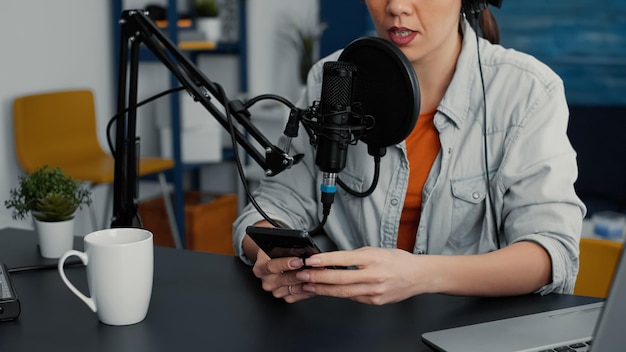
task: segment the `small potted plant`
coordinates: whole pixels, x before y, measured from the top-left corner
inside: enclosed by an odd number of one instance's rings
[[[219,17],[219,8],[216,0],[193,0],[193,8],[196,19],[196,28],[204,33],[207,40],[217,42],[221,36],[221,21]]]
[[[91,204],[91,192],[81,186],[81,183],[64,174],[62,169],[44,166],[30,174],[19,176],[19,186],[10,191],[10,199],[5,201],[5,206],[9,209],[13,209],[12,217],[17,220],[23,220],[31,213],[39,240],[41,255],[48,258],[58,258],[66,251],[73,247],[73,234],[74,215],[76,210]]]

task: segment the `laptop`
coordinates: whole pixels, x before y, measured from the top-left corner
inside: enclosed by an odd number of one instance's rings
[[[626,293],[626,251],[622,250],[621,257],[607,298],[604,302],[600,302],[488,322],[435,331],[422,334],[422,341],[435,351],[448,352],[494,352],[517,351],[532,352],[555,351],[592,351],[596,352],[611,351],[626,351]]]

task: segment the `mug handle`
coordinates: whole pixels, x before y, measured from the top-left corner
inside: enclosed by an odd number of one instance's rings
[[[69,250],[63,254],[59,260],[58,265],[58,270],[62,279],[68,288],[86,304],[93,312],[97,312],[96,304],[92,298],[87,297],[74,286],[68,279],[65,274],[64,269],[64,264],[67,258],[71,256],[75,256],[79,257],[82,262],[85,266],[88,264],[88,258],[86,254],[82,252],[75,250]]]

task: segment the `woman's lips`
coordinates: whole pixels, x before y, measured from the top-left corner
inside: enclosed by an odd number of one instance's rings
[[[414,39],[418,32],[406,28],[398,27],[391,27],[388,31],[390,41],[399,46],[405,45],[409,43]]]

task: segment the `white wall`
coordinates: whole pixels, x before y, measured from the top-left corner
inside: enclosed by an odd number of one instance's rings
[[[15,156],[12,115],[12,101],[16,96],[60,88],[88,88],[95,91],[101,131],[106,123],[104,117],[112,115],[112,85],[111,24],[109,1],[95,0],[3,0],[0,6],[0,27],[2,51],[0,62],[0,101],[2,110],[0,128],[0,191],[0,227],[10,226],[31,227],[31,223],[17,222],[11,219],[11,212],[4,207],[4,202],[9,196],[9,190],[17,184],[18,175],[22,172]]]
[[[248,97],[254,97],[263,94],[277,94],[296,103],[301,89],[298,74],[298,55],[285,39],[285,36],[294,34],[295,26],[305,27],[319,21],[319,0],[247,0],[247,43]],[[201,175],[201,186],[209,192],[241,192],[239,177],[234,168],[234,163],[224,165],[209,165],[203,168]],[[288,111],[278,108],[263,109],[264,104],[258,104],[251,110],[253,122],[266,137],[276,144],[288,117]],[[246,169],[246,175],[251,179],[258,178],[262,170],[252,161],[250,166]],[[216,70],[206,72],[209,78],[221,83],[228,77]],[[265,111],[261,114],[254,114],[259,111]],[[226,136],[223,141],[230,142]],[[206,66],[208,71],[211,66]],[[243,193],[238,194],[243,198]]]
[[[22,171],[16,159],[13,140],[12,101],[16,96],[55,89],[76,88],[89,88],[95,91],[100,143],[105,146],[105,125],[115,111],[115,97],[113,93],[117,83],[117,73],[113,71],[113,48],[112,27],[117,20],[111,18],[111,6],[109,0],[2,0],[0,7],[0,28],[2,48],[0,63],[0,98],[2,110],[0,132],[0,227],[12,226],[26,228],[33,227],[30,222],[12,220],[10,211],[3,206]],[[292,24],[305,24],[318,17],[318,0],[247,0],[248,28],[248,79],[249,97],[271,92],[286,97],[295,102],[299,88],[297,76],[297,53],[282,42],[281,35]],[[223,85],[229,97],[236,98],[240,94],[237,56],[202,56],[197,64],[210,79]],[[169,115],[169,99],[163,99],[143,107],[138,112],[138,134],[141,138],[141,155],[158,155],[160,151],[156,123],[158,115]],[[141,63],[138,95],[140,100],[167,89],[170,85],[167,71],[160,63]],[[142,8],[148,1],[165,5],[167,1],[125,0],[125,8]],[[223,180],[232,180],[231,176],[221,177],[209,171],[206,178],[213,180],[212,189],[221,188]],[[78,218],[79,233],[90,229],[85,211]],[[97,206],[102,206],[104,190],[96,189]],[[186,1],[178,0],[179,6]]]
[[[297,99],[300,85],[298,79],[298,54],[287,43],[284,38],[290,31],[294,31],[296,26],[304,27],[317,22],[319,17],[319,0],[248,0],[248,74],[249,92],[252,97],[260,94],[273,93],[288,98],[294,102]]]

